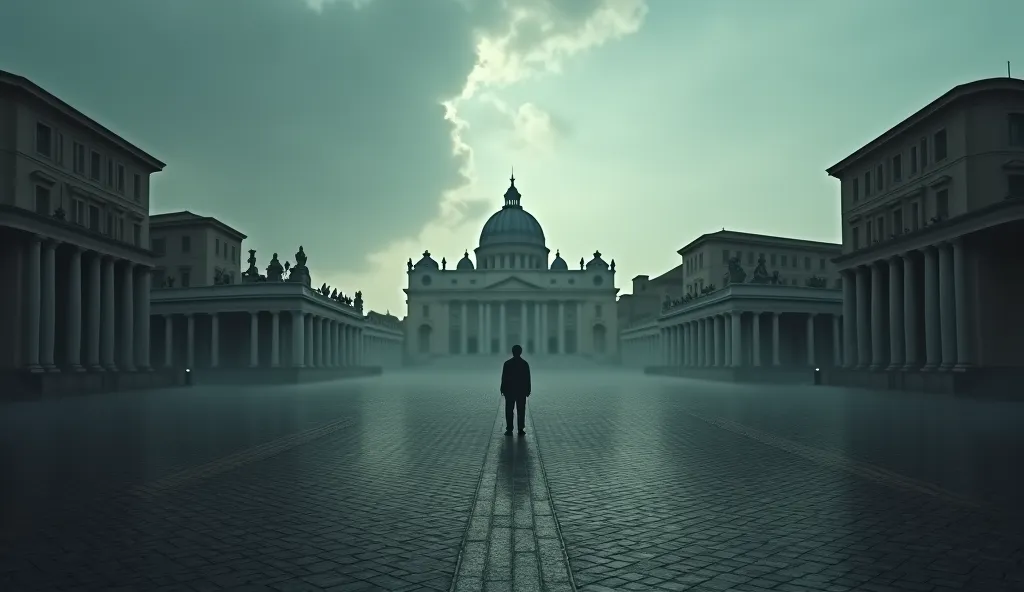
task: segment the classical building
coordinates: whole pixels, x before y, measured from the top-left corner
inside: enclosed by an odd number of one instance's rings
[[[188,287],[174,286],[167,282],[152,291],[152,349],[160,365],[166,369],[188,370],[196,383],[244,383],[303,382],[380,373],[381,368],[401,365],[403,335],[394,317],[372,313],[364,318],[361,292],[352,299],[326,286],[312,289],[305,251],[301,247],[295,255],[295,265],[281,264],[275,252],[263,276],[256,267],[255,251],[250,249],[249,266],[238,283],[218,282]],[[208,250],[218,248],[215,236],[195,243],[189,253],[197,261],[210,261]],[[187,228],[218,232],[229,237],[244,236],[212,218]],[[220,250],[231,243],[220,242]]]
[[[0,368],[6,376],[0,384],[2,393],[101,390],[161,383],[165,376],[150,371],[149,338],[149,285],[154,259],[147,247],[149,243],[150,174],[161,171],[165,164],[27,79],[0,70],[0,274],[6,279],[0,289],[0,323],[4,328],[4,339],[0,339]]]
[[[212,217],[200,216],[188,211],[151,215],[150,224],[151,248],[159,263],[152,273],[153,287],[186,287],[237,283],[241,276],[241,243],[247,236]]]
[[[646,275],[638,275],[632,279],[632,293],[620,295],[617,304],[617,315],[620,332],[620,360],[622,365],[641,368],[651,365],[659,359],[657,318],[663,313],[666,297],[670,302],[682,298],[682,264],[653,279]]]
[[[843,289],[844,346],[843,368],[826,374],[828,383],[943,392],[1000,389],[1019,392],[1024,372],[1024,333],[1015,329],[1024,325],[1021,252],[1024,234],[1024,82],[1010,77],[976,81],[955,87],[826,171],[841,182],[842,254],[834,260],[844,278]]]
[[[841,247],[835,244],[722,230],[702,236],[678,251],[682,259],[682,273],[679,279],[684,296],[664,302],[660,317],[634,324],[621,333],[623,359],[630,365],[648,367],[651,372],[737,380],[812,380],[812,368],[839,363],[841,297],[839,279],[831,259],[839,254]],[[754,265],[750,275],[744,270],[746,262]]]
[[[426,251],[417,263],[408,260],[406,343],[409,359],[421,362],[437,356],[507,354],[514,344],[520,344],[527,353],[535,355],[580,355],[602,360],[612,360],[617,358],[617,336],[615,265],[606,263],[598,251],[588,263],[580,258],[580,270],[571,270],[558,251],[550,261],[544,233],[538,221],[522,207],[520,194],[513,180],[504,196],[504,206],[487,220],[482,230],[473,262],[467,251],[451,271],[443,258],[440,265]]]

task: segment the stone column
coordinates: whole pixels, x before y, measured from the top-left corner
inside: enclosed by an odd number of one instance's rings
[[[843,365],[843,361],[841,345],[841,338],[840,334],[842,329],[842,325],[840,315],[832,314],[832,331],[833,353],[833,367],[840,367]]]
[[[164,316],[165,334],[165,346],[164,367],[167,368],[173,368],[173,315],[169,314],[165,314]]]
[[[957,341],[955,292],[953,250],[949,243],[943,243],[938,246],[939,262],[939,279],[940,289],[939,294],[941,349],[941,370],[951,370],[957,363]]]
[[[685,340],[685,325],[681,324],[677,326],[677,341],[679,352],[677,364],[681,367],[685,366],[685,360],[688,350]]]
[[[306,368],[316,368],[315,357],[315,336],[314,321],[315,319],[313,314],[304,314],[303,321],[305,336],[305,340],[304,363]]]
[[[56,301],[55,272],[56,265],[55,254],[57,243],[48,240],[43,246],[42,255],[42,283],[41,287],[42,297],[42,316],[40,364],[48,372],[58,372],[54,362],[54,353]]]
[[[291,311],[292,325],[292,344],[291,367],[296,368],[303,368],[305,364],[305,316],[302,311]]]
[[[100,338],[103,309],[101,291],[102,277],[101,272],[102,256],[94,252],[89,259],[88,284],[88,296],[86,306],[86,364],[90,370],[97,371],[102,369],[100,362],[101,343]]]
[[[772,338],[773,342],[772,347],[772,364],[777,367],[781,365],[780,356],[780,313],[774,312],[772,315]]]
[[[550,354],[549,343],[549,304],[546,300],[540,303],[541,307],[541,319],[542,329],[540,337],[541,347],[540,351],[544,354]]]
[[[732,366],[737,368],[742,366],[743,359],[742,336],[742,312],[733,312],[731,315],[731,330],[732,336],[731,340],[732,354],[731,358]]]
[[[150,304],[151,272],[149,267],[142,266],[136,276],[136,338],[136,364],[138,369],[148,371],[152,370],[150,358],[150,329],[151,325],[150,312]]]
[[[280,367],[280,313],[276,311],[271,312],[272,318],[271,354],[271,367]]]
[[[660,354],[659,365],[664,366],[668,366],[671,353],[670,350],[670,340],[667,334],[669,329],[664,327],[659,329],[659,338]]]
[[[328,318],[323,317],[320,320],[318,331],[320,342],[320,363],[321,367],[330,367],[330,336],[329,329],[330,327]]]
[[[702,346],[700,340],[700,325],[699,321],[689,321],[690,330],[691,350],[691,366],[696,367],[700,367],[700,351]]]
[[[503,354],[507,353],[507,331],[506,333],[507,321],[506,310],[507,306],[505,301],[501,301],[499,305],[499,342],[498,353]]]
[[[716,367],[720,367],[724,365],[723,354],[723,341],[724,328],[723,317],[720,315],[716,315],[712,317],[714,325],[714,343],[713,347],[714,355],[714,364]]]
[[[705,331],[706,331],[704,319],[699,319],[696,321],[697,325],[697,345],[696,349],[697,355],[697,367],[704,367],[706,362],[706,336]]]
[[[869,273],[867,268],[859,267],[856,271],[856,336],[858,348],[857,363],[857,368],[865,368],[869,366],[871,361],[871,339],[869,320],[870,303],[868,288]]]
[[[883,262],[875,262],[871,267],[871,370],[879,370],[885,368],[885,306],[886,298],[884,288],[883,272],[882,268]]]
[[[566,325],[565,320],[565,312],[564,301],[558,301],[558,319],[557,326],[558,330],[557,347],[558,348],[557,353],[561,355],[566,353],[565,340],[565,329]]]
[[[726,313],[722,315],[723,329],[723,366],[728,367],[732,367],[732,344],[731,346],[732,338],[731,325],[732,319],[731,314]]]
[[[967,275],[965,246],[962,239],[958,238],[952,242],[953,256],[953,268],[954,296],[956,313],[957,358],[956,369],[963,370],[973,366],[973,324],[971,320],[973,316],[973,295]]]
[[[582,354],[584,349],[583,345],[585,339],[584,318],[583,320],[584,308],[584,304],[582,300],[577,302],[576,313],[577,326],[576,324],[577,331],[576,340],[576,354]]]
[[[924,312],[926,361],[922,371],[935,371],[941,363],[941,338],[940,329],[938,257],[935,247],[926,247],[924,251]]]
[[[521,316],[520,323],[520,344],[526,352],[526,346],[528,341],[527,330],[528,326],[527,311],[527,304],[525,300],[520,302],[520,312]]]
[[[186,368],[195,368],[195,319],[193,314],[186,314],[187,325],[186,360]]]
[[[484,345],[485,338],[484,333],[484,303],[478,300],[477,305],[478,316],[477,335],[477,343],[478,355],[482,355],[486,353]]]
[[[211,368],[215,368],[219,367],[219,317],[217,312],[210,314],[211,325],[210,360]]]
[[[74,371],[79,372],[84,371],[81,361],[82,315],[82,272],[81,251],[73,245],[69,265],[69,272],[67,296],[67,312],[66,325],[67,333],[66,354],[68,366]]]
[[[29,239],[29,247],[27,255],[27,288],[25,293],[27,314],[25,346],[26,350],[25,355],[26,368],[31,372],[43,372],[40,362],[41,294],[42,271],[41,267],[42,253],[42,243],[40,237],[33,235]]]
[[[249,364],[251,368],[257,368],[259,365],[259,312],[250,312],[250,360]]]
[[[891,371],[901,369],[905,363],[904,354],[905,332],[903,315],[904,309],[904,287],[899,255],[889,259],[889,321],[888,325],[890,346],[890,363],[887,369]]]
[[[845,270],[841,273],[842,279],[843,297],[842,312],[843,336],[842,365],[847,368],[852,368],[858,366],[858,344],[856,331],[858,323],[856,316],[858,308],[856,300],[857,296],[857,276],[852,270]]]
[[[126,262],[122,276],[122,300],[120,304],[121,310],[121,371],[135,371],[134,346],[134,271],[135,263]]]
[[[113,258],[104,258],[102,264],[102,292],[101,296],[102,306],[102,320],[100,337],[101,345],[101,364],[107,371],[116,371],[115,350],[115,266]]]
[[[760,312],[753,312],[752,315],[753,322],[752,327],[752,350],[753,366],[757,367],[761,367],[761,340],[760,336],[761,314]]]
[[[468,354],[468,304],[464,299],[461,303],[461,324],[460,328],[461,354],[464,355]]]
[[[911,253],[902,254],[903,273],[902,278],[904,287],[903,294],[903,313],[905,358],[903,370],[915,370],[921,365],[918,344],[918,339],[920,334],[919,311],[919,292],[914,259]]]
[[[815,319],[816,313],[809,313],[807,316],[807,324],[806,328],[807,340],[807,364],[812,368],[816,367],[815,336]]]
[[[534,334],[533,338],[534,342],[534,349],[535,353],[539,354],[543,353],[543,341],[542,337],[543,335],[541,327],[541,317],[542,311],[540,302],[534,301],[533,303],[534,317]]]

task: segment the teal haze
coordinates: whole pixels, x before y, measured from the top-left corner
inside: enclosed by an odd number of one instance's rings
[[[634,274],[658,274],[679,263],[675,251],[704,232],[729,229],[838,241],[838,186],[823,170],[951,87],[972,79],[1006,75],[1006,60],[1024,62],[1016,25],[1024,20],[1024,3],[1011,0],[863,0],[856,2],[721,0],[710,2],[671,0],[17,0],[0,3],[0,69],[24,75],[169,163],[153,182],[153,213],[184,209],[218,218],[248,234],[264,268],[274,250],[287,260],[304,244],[316,284],[327,282],[350,294],[360,288],[371,308],[404,314],[405,261],[427,249],[453,266],[476,247],[484,220],[502,206],[512,165],[525,210],[538,219],[553,257],[557,248],[572,268],[599,249],[607,260],[615,259],[622,288]]]

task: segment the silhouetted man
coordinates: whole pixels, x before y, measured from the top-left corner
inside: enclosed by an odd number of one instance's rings
[[[512,357],[504,363],[503,367],[500,390],[506,401],[506,428],[505,435],[511,435],[513,426],[513,409],[518,410],[518,434],[521,436],[525,434],[525,407],[527,398],[531,392],[531,378],[529,364],[521,357],[522,347],[515,344],[512,349]]]

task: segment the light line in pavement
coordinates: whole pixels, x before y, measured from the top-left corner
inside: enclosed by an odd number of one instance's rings
[[[891,488],[923,494],[950,503],[968,507],[979,510],[990,509],[988,505],[968,497],[957,494],[934,484],[914,479],[869,463],[856,460],[840,452],[804,445],[724,418],[710,418],[691,412],[686,412],[691,416],[712,425],[784,451],[792,453],[818,464],[840,469]]]

